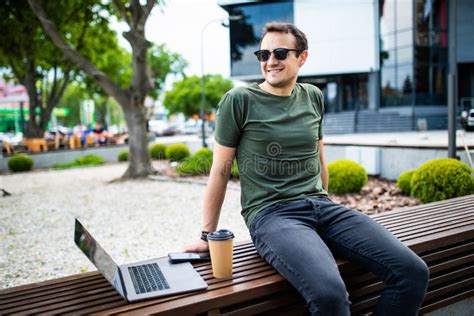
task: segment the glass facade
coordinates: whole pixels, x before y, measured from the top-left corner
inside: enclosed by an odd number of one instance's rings
[[[416,97],[415,102],[418,105],[447,105],[447,74],[448,52],[447,15],[447,9],[446,0],[439,0],[430,2],[431,6],[427,5],[426,1],[420,0],[415,0],[415,17],[416,29],[414,41],[415,45],[415,76],[416,88],[415,93]]]
[[[414,32],[413,17],[413,0],[382,0],[379,2],[380,14],[380,52],[381,74],[381,106],[394,106],[411,104],[413,100],[413,90],[414,79],[413,75],[414,59],[414,49],[413,36]]]
[[[325,94],[327,103],[326,110],[330,112],[349,111],[369,108],[405,106],[447,105],[447,67],[448,59],[447,10],[447,0],[378,0],[380,35],[380,86],[375,85],[378,79],[372,80],[370,87],[380,90],[380,103],[376,94],[371,94],[369,101],[369,73],[347,73],[324,75],[308,74],[298,79],[303,82],[311,82],[321,88]],[[251,81],[261,79],[260,66],[252,52],[258,49],[259,41],[264,25],[271,21],[283,21],[294,23],[294,2],[290,0],[271,1],[239,2],[232,5],[223,6],[230,15],[242,15],[242,19],[230,22],[231,62],[231,76],[237,79]],[[318,11],[306,13],[317,18]]]
[[[260,76],[260,69],[259,64],[253,52],[258,50],[260,37],[265,24],[272,21],[279,21],[293,23],[293,1],[278,1],[270,3],[256,3],[223,7],[228,11],[229,15],[242,15],[242,19],[230,22],[231,62],[231,75],[234,77],[251,77]]]
[[[446,0],[380,0],[380,45],[381,83],[381,107],[405,105],[445,105],[447,97],[447,85],[446,81],[447,69],[447,23]]]

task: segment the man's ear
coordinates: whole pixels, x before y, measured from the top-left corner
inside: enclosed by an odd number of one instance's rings
[[[306,60],[308,56],[308,51],[306,50],[304,50],[300,55],[298,59],[299,59],[299,65],[300,67],[303,66],[306,61]]]

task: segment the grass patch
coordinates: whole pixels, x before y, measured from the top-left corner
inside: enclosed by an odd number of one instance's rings
[[[80,167],[95,166],[104,164],[106,162],[104,158],[100,156],[96,155],[87,155],[85,156],[76,158],[76,159],[71,162],[54,164],[50,167],[53,169],[59,170],[60,169],[66,169]]]

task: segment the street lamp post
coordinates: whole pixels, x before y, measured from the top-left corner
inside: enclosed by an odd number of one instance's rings
[[[201,124],[202,147],[208,147],[206,140],[205,123],[206,122],[205,117],[205,108],[206,104],[205,87],[205,83],[204,60],[204,32],[208,26],[215,22],[221,22],[222,26],[227,26],[223,24],[226,20],[232,21],[239,20],[243,17],[239,15],[237,16],[230,16],[227,18],[223,18],[215,19],[210,21],[204,25],[201,31],[201,105],[200,114],[202,126]]]

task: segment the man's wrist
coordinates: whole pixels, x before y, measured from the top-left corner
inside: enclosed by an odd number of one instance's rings
[[[207,236],[209,233],[208,231],[203,231],[202,230],[200,239],[206,242],[208,241]]]

